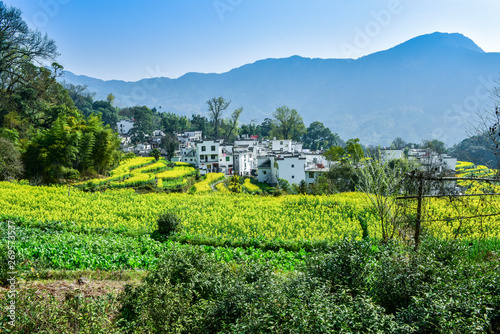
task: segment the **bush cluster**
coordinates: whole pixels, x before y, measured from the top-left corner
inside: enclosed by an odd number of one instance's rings
[[[469,259],[464,244],[430,240],[418,253],[394,243],[380,244],[369,240],[361,241],[344,240],[338,243],[327,253],[321,253],[311,256],[300,270],[284,273],[277,272],[274,268],[262,263],[225,263],[196,247],[176,249],[160,261],[159,267],[149,275],[141,285],[136,287],[128,286],[122,296],[121,323],[125,331],[175,333],[437,333],[496,333],[500,331],[500,275],[498,258],[477,262]]]

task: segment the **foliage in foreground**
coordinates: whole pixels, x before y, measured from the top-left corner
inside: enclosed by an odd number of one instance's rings
[[[191,333],[253,333],[258,332],[281,333],[333,333],[337,332],[392,333],[492,333],[500,331],[500,278],[498,254],[480,261],[470,261],[465,255],[468,249],[459,243],[429,240],[420,251],[415,253],[395,244],[383,244],[343,240],[331,252],[311,257],[301,270],[284,274],[262,264],[225,264],[194,248],[179,249],[163,259],[157,270],[153,271],[139,287],[128,287],[122,297],[121,315],[124,327],[136,332]]]
[[[251,249],[234,251],[166,242],[160,252],[164,254],[141,285],[127,287],[118,299],[113,295],[97,296],[85,295],[77,290],[60,299],[34,290],[21,290],[16,299],[18,316],[13,333],[43,333],[66,332],[111,333],[335,333],[500,333],[500,271],[499,244],[483,241],[471,244],[429,239],[424,241],[418,253],[396,243],[382,244],[372,241],[355,241],[346,239],[332,244],[329,252],[308,255],[296,268],[280,269],[276,262],[258,260],[264,253],[254,259]],[[10,329],[4,309],[10,298],[0,298],[0,329]],[[272,256],[285,258],[290,255],[281,252]],[[88,246],[95,252],[96,244]],[[139,253],[138,248],[127,253]],[[123,249],[117,252],[124,254],[128,251]]]

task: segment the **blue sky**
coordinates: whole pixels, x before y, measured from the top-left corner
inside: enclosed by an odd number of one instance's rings
[[[314,58],[355,58],[394,46],[419,35],[435,32],[459,32],[470,38],[487,52],[500,52],[500,19],[500,1],[496,0],[314,0],[308,1],[286,0],[31,0],[3,0],[5,4],[21,8],[23,17],[31,27],[46,33],[55,40],[61,55],[57,61],[71,72],[107,80],[116,79],[131,81],[154,77],[178,77],[188,72],[220,73],[263,58],[280,58],[295,55]]]

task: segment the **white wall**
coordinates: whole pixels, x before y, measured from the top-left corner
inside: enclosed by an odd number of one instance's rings
[[[299,184],[303,180],[305,180],[305,168],[306,158],[292,157],[286,157],[277,161],[278,165],[278,178],[285,179],[291,184],[294,183]]]
[[[131,121],[126,120],[122,120],[122,121],[117,122],[117,127],[119,135],[120,134],[127,134],[132,128],[134,123]]]
[[[290,140],[273,140],[272,143],[272,149],[273,151],[286,152],[293,152],[292,145],[292,141]]]

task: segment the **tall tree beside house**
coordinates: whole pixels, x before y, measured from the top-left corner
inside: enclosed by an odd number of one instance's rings
[[[272,132],[273,136],[274,136],[280,139],[285,139],[300,140],[303,135],[306,131],[306,129],[302,118],[295,109],[290,109],[286,106],[282,106],[277,108],[273,114],[274,120],[274,124]]]
[[[133,110],[133,114],[134,124],[130,132],[134,137],[134,142],[144,141],[146,136],[151,134],[153,130],[153,113],[148,107],[144,106],[141,107],[137,106],[132,108]]]
[[[185,116],[181,116],[173,113],[162,113],[161,118],[161,126],[165,133],[180,133],[189,129],[190,125],[189,119]]]
[[[257,136],[261,137],[262,136],[261,131],[261,127],[260,125],[256,125],[254,121],[252,121],[248,124],[242,124],[240,129],[240,133],[243,135],[253,136]]]
[[[150,156],[153,157],[154,157],[156,162],[158,161],[161,155],[161,151],[159,149],[155,148],[152,151],[151,149]]]
[[[408,143],[400,137],[397,137],[392,141],[390,146],[394,148],[402,148],[407,147]]]
[[[233,111],[233,112],[230,118],[225,120],[221,123],[223,131],[223,136],[222,136],[225,142],[229,142],[233,139],[235,139],[238,134],[238,128],[239,118],[242,112],[243,112],[243,108],[242,107]]]
[[[343,143],[340,137],[337,133],[332,133],[328,127],[325,127],[323,123],[317,121],[312,123],[311,123],[307,129],[306,133],[303,137],[304,148],[308,148],[314,151],[322,149],[326,150],[327,149],[332,146],[341,146]]]
[[[339,146],[332,146],[323,154],[328,161],[332,162],[336,162],[340,161],[343,162],[347,162],[347,158],[345,160],[346,152],[343,147]]]
[[[260,135],[264,138],[269,138],[272,134],[273,124],[273,120],[269,118],[265,118],[263,122],[261,123],[260,128]]]
[[[213,133],[215,139],[219,138],[219,128],[220,124],[223,114],[228,107],[231,101],[227,101],[222,97],[215,98],[215,97],[207,101],[209,116],[211,121],[213,125],[214,132]]]
[[[353,139],[349,139],[346,143],[345,147],[337,146],[333,146],[328,149],[324,154],[325,158],[331,162],[335,162],[339,161],[344,164],[351,163],[355,164],[359,162],[364,156],[364,152],[362,147],[358,138]]]
[[[348,155],[350,160],[354,163],[358,163],[364,156],[364,152],[362,147],[359,143],[360,141],[359,137],[354,139],[349,139],[346,143],[345,147],[345,151]]]
[[[203,136],[206,137],[208,134],[210,123],[208,119],[204,116],[196,114],[193,114],[190,121],[191,127],[190,125],[190,130],[193,131],[202,131]]]
[[[433,140],[424,140],[421,147],[425,149],[429,149],[439,154],[447,153],[446,146],[443,142],[436,139],[431,139]]]
[[[179,145],[178,141],[175,135],[171,133],[165,133],[167,134],[163,137],[161,139],[160,147],[166,151],[166,157],[168,161],[171,161],[174,156],[177,149],[178,149]]]

